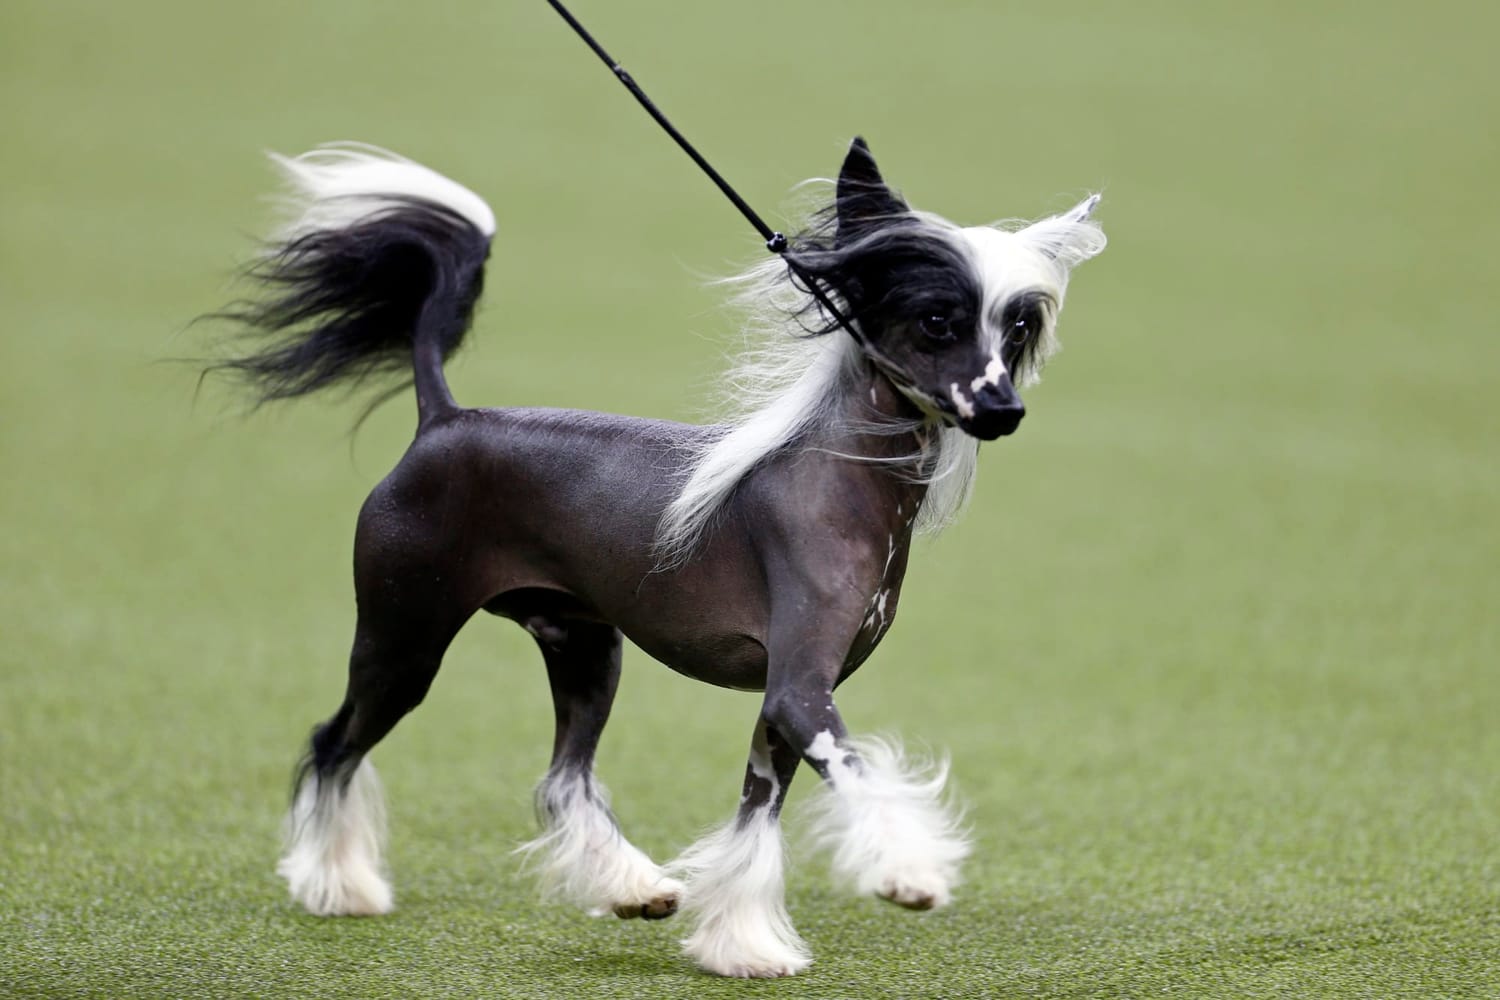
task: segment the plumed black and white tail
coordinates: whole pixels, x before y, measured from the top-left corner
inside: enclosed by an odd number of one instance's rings
[[[426,421],[456,407],[442,372],[442,361],[458,347],[469,327],[483,284],[483,270],[495,229],[494,214],[481,198],[457,183],[421,165],[375,147],[339,143],[292,158],[271,154],[288,185],[289,220],[247,274],[264,288],[264,296],[235,304],[217,316],[239,322],[253,350],[218,360],[209,367],[243,378],[261,403],[301,396],[338,384],[357,385],[413,370],[421,420]],[[403,379],[376,398],[376,403],[401,390],[409,381]]]

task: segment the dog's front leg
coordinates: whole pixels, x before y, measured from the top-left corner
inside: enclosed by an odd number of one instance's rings
[[[685,950],[702,969],[719,975],[744,978],[772,978],[792,975],[806,967],[811,960],[805,946],[793,927],[784,903],[784,853],[779,816],[792,777],[800,760],[800,753],[761,721],[757,723],[745,775],[740,806],[735,819],[697,842],[669,867],[684,880],[683,910],[696,929],[683,943]]]
[[[824,778],[823,793],[815,804],[815,834],[821,844],[831,849],[834,871],[864,893],[872,893],[910,909],[927,910],[946,904],[958,879],[959,864],[969,852],[969,842],[954,811],[945,803],[946,761],[933,766],[909,761],[893,739],[850,738],[831,695],[843,662],[804,658],[820,641],[814,635],[792,631],[773,647],[763,718]]]

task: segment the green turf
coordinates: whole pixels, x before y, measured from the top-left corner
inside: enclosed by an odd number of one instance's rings
[[[550,721],[540,663],[519,631],[487,619],[461,635],[429,700],[376,754],[391,800],[398,913],[372,921],[319,921],[296,912],[271,871],[288,773],[309,725],[336,707],[352,613],[347,557],[354,510],[410,437],[410,402],[389,405],[350,443],[351,403],[311,403],[239,420],[232,397],[162,359],[202,349],[186,320],[229,295],[225,277],[266,220],[262,151],[355,137],[395,147],[469,182],[494,203],[502,227],[474,345],[451,369],[461,401],[574,405],[682,418],[702,412],[730,325],[698,278],[754,256],[754,236],[538,1],[521,3],[100,3],[6,0],[0,27],[0,994],[26,996],[1264,996],[1500,996],[1500,458],[1494,180],[1500,173],[1494,7],[1475,3],[1255,4],[582,3],[579,11],[753,202],[772,210],[801,177],[830,173],[856,130],[917,204],[967,221],[1050,212],[1099,187],[1112,248],[1077,274],[1056,360],[1019,437],[984,449],[979,494],[964,524],[915,553],[897,628],[840,699],[850,724],[950,750],[979,843],[950,909],[920,917],[837,891],[817,858],[792,868],[788,901],[817,963],[791,983],[722,983],[697,975],[676,950],[682,927],[599,921],[539,904],[508,850],[532,831],[528,789],[545,764]],[[665,857],[732,810],[756,700],[684,681],[634,652],[601,765],[632,839]]]

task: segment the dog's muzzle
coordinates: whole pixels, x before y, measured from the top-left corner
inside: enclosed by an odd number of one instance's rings
[[[997,384],[982,386],[971,401],[965,399],[965,409],[973,412],[960,413],[954,401],[922,391],[900,376],[887,369],[887,375],[898,390],[924,413],[981,440],[989,441],[1014,433],[1025,413],[1024,405],[1007,375],[1002,375]]]
[[[1025,406],[1007,377],[1002,376],[998,384],[982,386],[973,398],[972,413],[959,416],[957,420],[958,426],[967,433],[980,440],[989,441],[1011,434],[1016,430],[1025,414]]]

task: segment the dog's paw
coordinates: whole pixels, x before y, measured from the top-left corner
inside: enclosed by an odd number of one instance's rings
[[[673,879],[662,878],[653,886],[651,895],[647,899],[618,902],[612,905],[612,912],[621,919],[631,919],[660,920],[673,916],[678,910],[683,889],[682,884]]]
[[[879,897],[907,909],[918,911],[928,911],[945,905],[952,899],[946,880],[936,877],[928,878],[894,877],[885,880],[877,891]]]
[[[796,975],[810,964],[810,960],[800,958],[772,960],[727,964],[722,967],[701,966],[705,971],[728,978],[757,979],[783,978]]]

